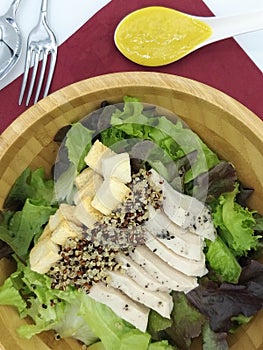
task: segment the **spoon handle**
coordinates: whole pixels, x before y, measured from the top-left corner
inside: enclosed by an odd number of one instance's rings
[[[213,33],[210,38],[209,38],[204,42],[199,45],[199,47],[206,45],[213,42],[235,36],[241,34],[262,29],[263,29],[263,10],[249,13],[245,13],[231,16],[223,17],[216,17],[198,18],[200,19],[211,27],[213,31]]]

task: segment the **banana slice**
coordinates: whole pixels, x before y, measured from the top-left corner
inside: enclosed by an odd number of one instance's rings
[[[50,217],[47,227],[44,231],[42,235],[45,233],[45,236],[47,236],[46,230],[50,230],[51,234],[50,233],[49,238],[55,243],[60,245],[64,245],[68,237],[69,238],[73,238],[77,237],[81,238],[83,235],[83,230],[81,222],[76,218],[75,213],[75,207],[62,203],[56,213]]]
[[[96,173],[93,169],[89,168],[88,167],[89,172],[85,172],[89,174],[85,174],[84,178],[85,178],[85,184],[83,180],[83,179],[77,180],[77,182],[82,185],[81,186],[74,197],[74,201],[76,205],[80,203],[83,199],[87,197],[91,197],[93,198],[96,193],[98,189],[102,184],[103,182],[103,178],[100,174]]]
[[[103,216],[101,212],[96,209],[92,206],[92,197],[88,196],[82,198],[77,205],[76,205],[74,214],[76,218],[88,228],[93,228],[96,222],[101,220]]]
[[[128,187],[117,179],[112,178],[106,179],[96,193],[91,203],[93,207],[105,215],[109,215],[114,209],[116,209],[119,204],[123,202],[128,195],[130,191],[129,187]]]
[[[96,140],[95,142],[90,149],[84,160],[88,166],[98,173],[102,175],[102,171],[101,162],[103,158],[109,157],[114,155],[115,153],[109,148],[101,143],[100,141]]]
[[[59,254],[59,246],[50,240],[49,237],[47,237],[43,239],[37,242],[37,243],[32,249],[30,252],[30,265],[32,270],[37,272],[41,274],[43,274],[47,273],[52,265],[57,262],[61,258]]]
[[[102,157],[101,163],[102,173],[104,178],[111,178],[111,177],[115,178],[124,183],[129,183],[131,180],[131,172],[130,159],[129,155],[126,151],[125,153],[116,154],[109,157],[103,158]]]
[[[80,174],[76,176],[75,180],[75,184],[78,190],[79,190],[91,180],[89,179],[93,176],[94,170],[88,167],[83,170],[82,170]]]
[[[50,239],[52,234],[52,232],[50,228],[49,224],[48,222],[44,229],[41,235],[38,240],[38,242],[47,238],[48,239]]]
[[[66,242],[68,238],[82,238],[83,236],[83,228],[74,224],[74,223],[70,221],[64,220],[64,221],[60,223],[56,229],[52,232],[51,237],[51,241],[52,241],[57,244],[63,246]]]

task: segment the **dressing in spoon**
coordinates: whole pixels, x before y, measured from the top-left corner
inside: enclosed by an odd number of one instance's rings
[[[121,53],[130,60],[141,65],[148,66],[160,66],[168,64],[178,60],[201,47],[219,40],[243,33],[256,30],[263,29],[263,10],[248,14],[243,14],[226,17],[200,17],[188,15],[170,8],[159,6],[152,6],[137,10],[129,14],[120,22],[115,31],[114,38],[115,44]]]
[[[19,4],[21,0],[13,0],[12,4],[8,10],[4,15],[0,17],[0,80],[6,76],[8,72],[12,69],[18,60],[21,52],[22,46],[22,38],[20,30],[16,22],[16,12]]]

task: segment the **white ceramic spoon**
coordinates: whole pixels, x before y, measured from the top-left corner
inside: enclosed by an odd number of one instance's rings
[[[114,40],[117,47],[126,57],[135,62],[143,65],[154,66],[168,64],[178,60],[192,52],[202,47],[217,41],[245,33],[258,30],[263,29],[263,10],[250,13],[245,13],[223,17],[204,17],[192,16],[173,9],[159,6],[143,8],[129,14],[120,22],[115,31]],[[181,18],[185,18],[185,32],[189,34],[191,30],[191,19],[200,21],[207,25],[212,30],[212,34],[202,41],[201,37],[195,36],[196,43],[188,42],[184,40],[182,25],[178,22],[179,33],[176,33],[176,24]],[[173,23],[173,29],[165,25],[170,22]],[[135,49],[129,46],[129,42],[135,43]],[[127,23],[131,30],[124,29]],[[150,52],[149,45],[155,48]],[[193,33],[195,33],[196,23],[193,27]],[[127,42],[127,44],[122,40],[122,36]],[[161,45],[168,42],[167,46]],[[167,38],[165,34],[167,31]],[[181,35],[183,39],[180,39]]]
[[[202,21],[207,24],[212,28],[213,32],[211,36],[206,40],[197,46],[193,51],[199,48],[214,42],[224,39],[232,37],[237,35],[246,33],[263,29],[263,10],[259,11],[254,11],[256,12],[238,14],[230,16],[214,17],[193,17]],[[262,42],[257,44],[262,45]]]

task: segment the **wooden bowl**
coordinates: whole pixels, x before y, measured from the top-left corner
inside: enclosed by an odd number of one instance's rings
[[[98,108],[103,100],[107,100],[111,102],[120,102],[125,94],[138,97],[144,102],[156,104],[171,110],[183,119],[222,158],[233,162],[236,166],[239,179],[246,185],[255,189],[249,203],[250,207],[263,213],[262,201],[263,195],[263,124],[261,120],[244,106],[228,96],[217,90],[195,81],[180,77],[166,74],[149,72],[129,72],[105,75],[85,80],[66,87],[41,101],[22,114],[0,137],[0,205],[1,207],[11,187],[16,179],[25,168],[29,166],[33,168],[44,166],[48,175],[55,160],[58,145],[53,141],[53,137],[60,128],[85,116],[93,110]],[[0,306],[0,349],[31,350],[64,349],[81,349],[81,344],[71,339],[56,341],[52,332],[46,332],[39,336],[35,336],[30,340],[21,339],[16,333],[16,328],[27,321],[20,319],[17,312],[13,307]],[[231,350],[238,350],[263,349],[263,335],[262,330],[263,312],[261,312],[247,325],[239,329],[238,333],[228,338]],[[3,258],[0,264],[0,284],[13,269],[13,263]],[[197,341],[192,348],[201,350],[201,345]]]

